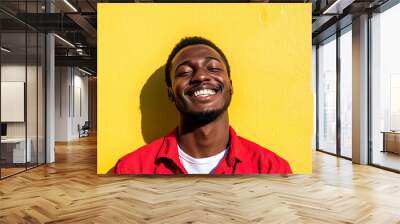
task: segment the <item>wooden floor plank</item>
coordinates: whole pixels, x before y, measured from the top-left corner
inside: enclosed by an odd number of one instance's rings
[[[276,175],[253,175],[214,177],[193,176],[189,177],[121,176],[100,176],[96,174],[96,137],[92,136],[81,140],[56,145],[56,163],[42,166],[0,181],[0,223],[400,223],[400,175],[369,166],[354,165],[349,161],[318,152],[314,152],[313,175],[293,175],[288,177]]]

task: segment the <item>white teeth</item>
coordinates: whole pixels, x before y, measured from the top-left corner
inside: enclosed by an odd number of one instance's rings
[[[193,95],[197,97],[198,96],[205,96],[214,95],[217,93],[213,90],[209,89],[204,89],[196,91],[195,91]]]

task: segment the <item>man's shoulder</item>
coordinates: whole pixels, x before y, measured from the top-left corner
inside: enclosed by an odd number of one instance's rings
[[[273,156],[278,156],[277,154],[266,148],[252,141],[240,136],[238,136],[238,138],[240,142],[244,147],[247,151],[247,153],[253,153],[262,155]]]
[[[148,169],[154,166],[154,162],[161,147],[164,141],[165,137],[160,137],[162,138],[157,139],[152,142],[141,147],[127,154],[119,159],[117,163],[115,168],[114,173],[118,174],[133,173],[142,173],[145,171],[142,169]]]
[[[133,151],[121,158],[121,160],[125,159],[134,158],[146,155],[147,156],[154,154],[157,154],[164,141],[165,136],[155,140],[148,144],[144,145]]]
[[[291,173],[291,169],[289,163],[283,158],[274,152],[262,146],[261,146],[254,142],[239,136],[238,137],[239,141],[240,141],[244,148],[247,155],[246,157],[255,162],[254,159],[255,160],[259,163],[264,165],[268,164],[269,169],[273,169],[269,171],[269,172],[273,173],[277,172],[278,173]]]

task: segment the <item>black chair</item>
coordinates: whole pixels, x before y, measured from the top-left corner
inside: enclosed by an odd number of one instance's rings
[[[89,121],[85,121],[84,125],[80,127],[80,125],[78,125],[79,134],[79,138],[83,137],[87,137],[89,134],[90,124],[89,126]]]

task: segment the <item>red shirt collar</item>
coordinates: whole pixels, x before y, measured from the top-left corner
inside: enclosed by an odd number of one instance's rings
[[[180,161],[178,152],[176,135],[177,133],[177,127],[167,135],[165,136],[164,141],[156,158],[156,162],[163,158],[166,158],[173,161],[180,169],[186,173],[186,171]],[[231,167],[235,164],[236,160],[241,161],[244,159],[243,154],[243,150],[244,148],[241,143],[238,139],[238,137],[232,127],[229,127],[230,140],[230,144],[229,151],[225,159],[227,161],[227,165]]]

